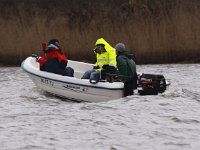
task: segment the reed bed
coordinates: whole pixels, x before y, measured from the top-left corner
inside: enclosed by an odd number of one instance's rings
[[[53,38],[57,38],[61,43],[63,51],[68,55],[69,59],[91,62],[95,62],[95,57],[92,50],[97,39],[101,37],[105,38],[113,46],[119,42],[123,42],[131,52],[136,54],[136,64],[177,63],[183,62],[188,63],[200,62],[200,5],[200,0],[112,0],[58,0],[1,0],[0,21],[0,34],[1,38],[0,43],[1,48],[0,53],[0,64],[11,65],[20,65],[22,60],[34,53],[41,55],[41,42],[47,42]]]

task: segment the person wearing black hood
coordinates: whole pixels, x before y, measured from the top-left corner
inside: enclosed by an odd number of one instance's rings
[[[126,49],[125,45],[122,43],[118,43],[115,47],[117,55],[116,60],[117,60],[118,76],[119,79],[124,82],[124,96],[134,95],[134,89],[137,89],[137,78],[136,65],[134,59],[135,59],[133,54],[130,54]]]
[[[59,41],[56,39],[51,39],[48,43],[48,44],[47,48],[45,43],[42,44],[42,47],[44,54],[42,57],[40,57],[38,61],[40,65],[40,69],[41,71],[45,71],[61,75],[66,76],[74,77],[74,69],[70,67],[67,67],[68,59],[66,55],[62,52]]]

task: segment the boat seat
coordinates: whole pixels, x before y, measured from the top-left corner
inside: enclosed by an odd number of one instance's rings
[[[74,73],[74,77],[79,78],[79,79],[83,76],[84,72],[80,71],[75,71]]]

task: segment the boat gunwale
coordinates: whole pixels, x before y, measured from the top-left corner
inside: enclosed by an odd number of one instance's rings
[[[75,82],[63,81],[51,78],[45,76],[39,75],[28,70],[24,67],[24,65],[25,59],[22,63],[21,68],[26,72],[32,75],[42,78],[52,80],[58,82],[69,84],[78,85],[79,86],[90,87],[99,89],[114,90],[122,90],[125,88],[114,88],[108,87],[110,88],[99,86],[95,86],[83,84],[73,83]],[[81,79],[76,78],[79,80]],[[54,74],[57,75],[59,74]],[[47,73],[49,73],[48,71]],[[66,75],[65,77],[67,77]]]

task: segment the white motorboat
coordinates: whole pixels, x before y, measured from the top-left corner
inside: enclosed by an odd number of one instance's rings
[[[66,98],[70,100],[80,101],[95,102],[99,102],[111,100],[116,99],[123,97],[123,92],[124,84],[121,82],[115,82],[111,83],[107,82],[99,82],[96,84],[91,84],[88,79],[81,79],[82,75],[86,72],[85,71],[89,70],[93,68],[93,64],[69,60],[68,63],[68,67],[72,67],[74,70],[74,77],[69,77],[43,71],[40,71],[39,66],[39,64],[34,57],[28,57],[23,61],[21,66],[24,71],[27,72],[30,77],[36,85],[36,86],[45,91],[54,95]]]
[[[45,91],[54,95],[59,96],[65,98],[69,100],[78,101],[97,102],[101,102],[116,99],[122,98],[123,96],[124,85],[123,82],[111,82],[101,81],[95,84],[91,84],[88,79],[81,79],[81,78],[85,72],[93,68],[93,64],[86,63],[82,62],[69,60],[68,63],[68,67],[74,68],[74,77],[64,76],[44,71],[40,71],[39,67],[39,63],[37,62],[37,58],[33,57],[28,57],[23,61],[21,66],[24,71],[27,72],[30,77],[36,85],[36,86]],[[138,94],[143,95],[156,95],[159,93],[163,93],[170,84],[170,82],[165,79],[163,75],[151,74],[142,74],[138,76]]]

